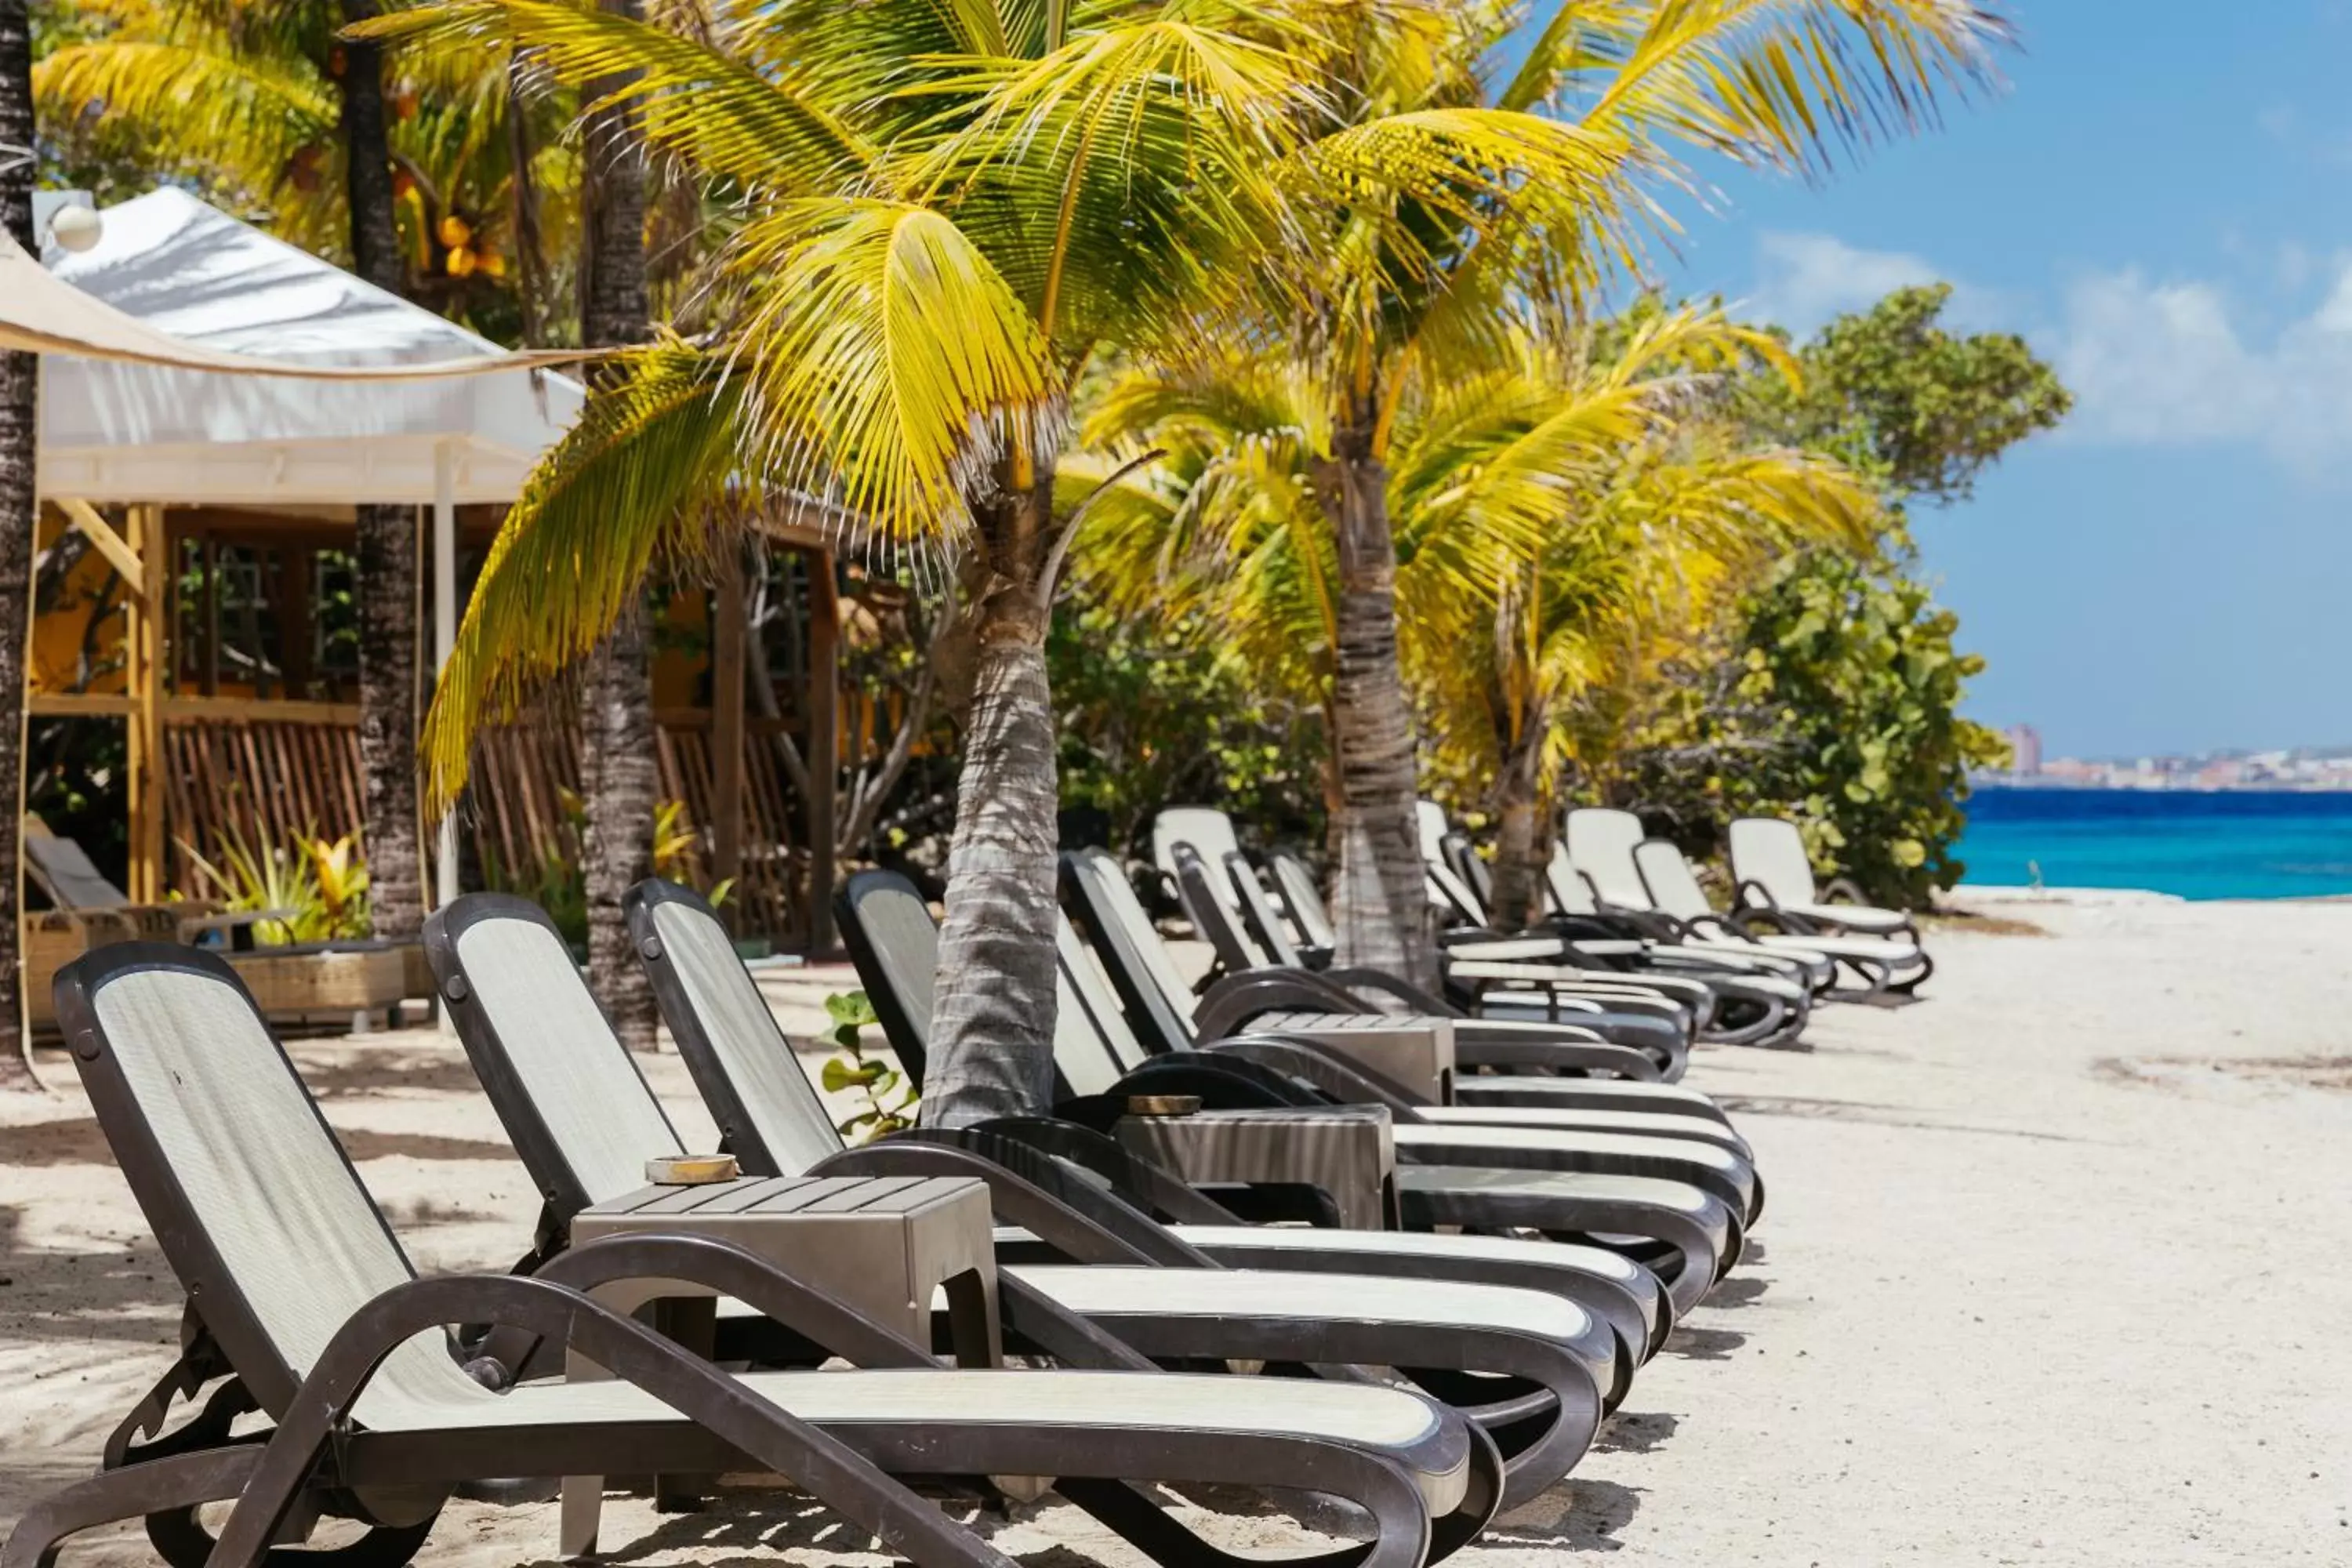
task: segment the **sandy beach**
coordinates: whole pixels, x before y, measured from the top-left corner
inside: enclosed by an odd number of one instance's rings
[[[1801,1052],[1704,1051],[1690,1079],[1725,1100],[1755,1146],[1772,1197],[1748,1260],[1637,1381],[1631,1400],[1569,1484],[1511,1516],[1463,1563],[1497,1568],[1582,1552],[1631,1565],[2346,1563],[2352,1552],[2352,905],[2179,903],[2128,898],[1997,906],[2047,935],[1930,934],[1940,969],[1920,1005],[1825,1008]],[[54,1096],[0,1098],[0,1531],[41,1492],[91,1470],[107,1431],[170,1362],[180,1300],[61,1057],[49,1056]],[[423,1268],[505,1268],[526,1246],[537,1203],[455,1044],[426,1032],[298,1045],[297,1060]],[[879,1562],[800,1502],[732,1498],[700,1514],[663,1519],[639,1501],[609,1502],[605,1542],[626,1563]],[[454,1505],[421,1562],[482,1568],[547,1561],[554,1548],[554,1509]],[[1037,1565],[1122,1560],[1067,1509],[1045,1508],[997,1529],[999,1543]],[[674,1055],[646,1064],[689,1148],[708,1146],[710,1126]],[[788,1026],[809,1031],[839,973],[772,979]],[[81,1538],[66,1565],[155,1563],[136,1530]],[[1236,1527],[1246,1540],[1279,1548],[1289,1532],[1261,1521]]]

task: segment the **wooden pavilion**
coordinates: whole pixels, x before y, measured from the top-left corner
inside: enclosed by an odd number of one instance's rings
[[[26,699],[31,714],[126,726],[127,893],[136,901],[205,892],[195,863],[236,841],[257,852],[302,834],[338,837],[362,822],[352,551],[356,504],[408,504],[419,509],[419,669],[436,669],[453,643],[465,591],[530,466],[577,415],[580,385],[169,188],[106,209],[97,247],[40,263],[0,245],[0,336],[43,353],[37,599]],[[793,945],[829,942],[840,615],[835,563],[820,535],[782,529],[764,554],[764,599],[782,607],[755,657],[747,644],[741,574],[675,592],[657,620],[655,688],[662,788],[697,831],[689,871],[699,880],[736,879],[735,917],[741,931]],[[470,802],[435,846],[427,883],[444,899],[475,878],[527,890],[551,858],[579,854],[564,794],[577,779],[569,719],[551,708],[538,720],[486,737]],[[783,739],[806,761],[807,791],[793,792],[777,754]]]

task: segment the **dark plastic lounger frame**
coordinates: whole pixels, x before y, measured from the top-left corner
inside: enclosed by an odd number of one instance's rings
[[[252,997],[223,962],[187,948],[135,942],[104,949],[73,963],[58,978],[60,1022],[102,1129],[190,1300],[189,1349],[109,1442],[107,1468],[35,1504],[0,1551],[0,1568],[49,1568],[60,1540],[95,1525],[142,1516],[173,1568],[193,1568],[200,1546],[209,1568],[254,1568],[264,1561],[395,1568],[420,1546],[450,1486],[490,1477],[631,1472],[657,1447],[664,1464],[686,1469],[778,1471],[925,1568],[1011,1568],[1011,1562],[892,1477],[1060,1476],[1056,1489],[1148,1555],[1174,1568],[1240,1568],[1243,1561],[1203,1542],[1125,1483],[1129,1479],[1286,1486],[1338,1495],[1367,1510],[1379,1531],[1373,1542],[1313,1558],[1323,1568],[1412,1568],[1471,1540],[1497,1506],[1501,1481],[1491,1445],[1459,1420],[1440,1418],[1409,1456],[1436,1472],[1470,1465],[1469,1487],[1456,1511],[1433,1523],[1418,1488],[1398,1462],[1367,1447],[1329,1440],[1220,1430],[859,1421],[835,1429],[793,1417],[734,1378],[583,1293],[608,1280],[650,1277],[692,1279],[742,1299],[843,1356],[868,1366],[936,1366],[926,1351],[751,1255],[706,1238],[634,1237],[580,1247],[532,1278],[487,1275],[412,1279],[382,1294],[349,1319],[307,1373],[283,1361],[202,1224],[122,1076],[95,1004],[106,985],[146,970],[179,969],[230,986],[249,1008]],[[576,1349],[695,1424],[612,1422],[370,1433],[352,1425],[350,1412],[383,1358],[414,1335],[460,1321],[489,1322]],[[362,1520],[371,1530],[356,1544],[310,1552],[270,1542],[310,1504]],[[170,1405],[227,1375],[196,1420],[160,1436]],[[201,1503],[239,1499],[216,1543],[205,1539],[194,1516]],[[250,1439],[228,1436],[227,1420],[248,1408],[276,1418],[276,1429]],[[345,1152],[343,1173],[364,1190]]]

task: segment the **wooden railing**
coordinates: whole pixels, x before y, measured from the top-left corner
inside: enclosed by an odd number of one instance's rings
[[[226,845],[240,841],[256,854],[309,833],[334,838],[357,828],[365,815],[356,709],[337,704],[194,698],[168,700],[163,708],[163,763],[169,886],[192,897],[211,892],[190,850],[217,863]],[[578,786],[576,747],[567,721],[541,719],[484,735],[460,820],[478,866],[499,883],[530,890],[551,856],[578,863],[577,828],[563,802]],[[791,943],[808,935],[808,857],[802,847],[801,806],[777,763],[771,724],[753,721],[741,751],[741,868],[731,898],[739,930]],[[714,784],[709,716],[697,710],[662,711],[656,718],[661,796],[684,802],[689,826],[709,824]],[[709,835],[703,832],[694,878],[707,886]]]

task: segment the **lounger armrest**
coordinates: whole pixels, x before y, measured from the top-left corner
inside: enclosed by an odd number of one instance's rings
[[[793,1278],[773,1263],[732,1244],[706,1236],[643,1233],[607,1237],[568,1249],[541,1267],[536,1277],[586,1292],[623,1279],[680,1279],[744,1301],[766,1316],[856,1366],[873,1368],[937,1365],[929,1349],[817,1287]]]
[[[1840,901],[1865,907],[1872,907],[1867,897],[1853,881],[1847,878],[1842,876],[1832,879],[1822,889],[1822,903],[1832,903]]]
[[[1456,1015],[1459,1010],[1439,997],[1396,976],[1367,968],[1352,967],[1328,971],[1326,976],[1351,992],[1373,992],[1404,1003],[1408,1010],[1442,1016]],[[1358,1010],[1364,1010],[1360,998]]]
[[[769,1468],[792,1478],[824,1501],[917,1561],[992,1563],[999,1561],[841,1440],[793,1416],[741,1382],[647,1327],[564,1285],[542,1278],[476,1275],[415,1279],[389,1289],[355,1311],[329,1342],[280,1420],[208,1560],[216,1568],[254,1568],[334,1445],[349,1430],[352,1409],[381,1363],[406,1340],[457,1321],[482,1321],[566,1345]],[[518,1463],[528,1473],[529,1455],[518,1454]]]
[[[1392,1119],[1402,1123],[1422,1121],[1413,1100],[1402,1087],[1335,1056],[1313,1039],[1271,1032],[1255,1032],[1202,1043],[1203,1054],[1235,1058],[1302,1080],[1342,1104],[1379,1104],[1389,1108]]]
[[[1664,1081],[1664,1073],[1655,1059],[1636,1047],[1609,1043],[1587,1044],[1577,1042],[1480,1040],[1473,1055],[1477,1068],[1517,1068],[1580,1073],[1601,1071],[1640,1081]]]
[[[1033,1119],[1008,1119],[963,1129],[922,1129],[877,1141],[828,1158],[811,1169],[811,1175],[961,1175],[982,1181],[989,1188],[992,1210],[1000,1223],[1019,1226],[1078,1263],[1198,1265],[1207,1261],[1143,1217],[1105,1205],[1102,1214],[1084,1212],[1051,1189],[1051,1169],[1035,1169],[1036,1181],[1016,1167],[1046,1159],[1059,1152],[1034,1130]],[[1232,1224],[1234,1216],[1218,1209],[1216,1219]]]

